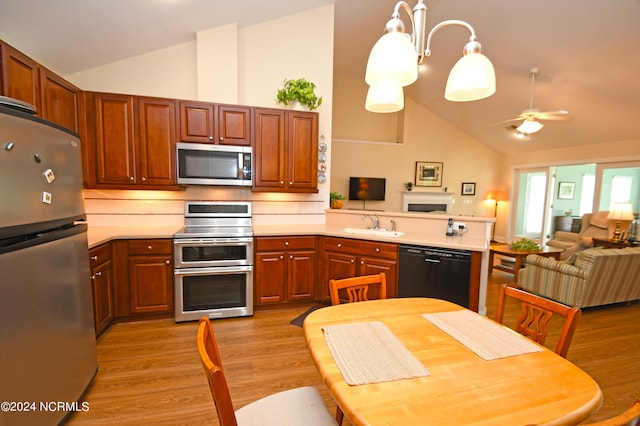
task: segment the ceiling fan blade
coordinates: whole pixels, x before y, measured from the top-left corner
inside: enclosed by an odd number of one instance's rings
[[[565,110],[557,110],[555,111],[548,111],[536,112],[535,114],[538,118],[542,118],[543,119],[547,117],[551,117],[566,116],[570,113],[569,112]]]
[[[499,125],[509,123],[516,121],[521,121],[525,118],[520,116],[521,117],[517,117],[501,121],[493,123],[491,124],[494,125]]]
[[[542,114],[537,117],[539,120],[552,121],[562,121],[567,122],[572,121],[573,117],[566,115],[543,114]]]

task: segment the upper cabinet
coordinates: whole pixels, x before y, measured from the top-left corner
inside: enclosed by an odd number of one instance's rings
[[[79,113],[79,101],[81,90],[48,69],[4,42],[0,42],[1,76],[1,90],[0,94],[26,102],[36,107],[36,115],[51,121],[80,134]]]
[[[254,191],[313,192],[317,192],[318,120],[318,114],[312,112],[294,111],[274,109],[256,108],[254,112]]]
[[[175,101],[170,99],[141,97],[126,95],[102,93],[86,93],[86,113],[87,129],[96,129],[87,132],[85,153],[87,165],[86,184],[88,188],[123,189],[177,189],[175,171],[175,137],[176,133],[175,118]]]
[[[188,101],[179,101],[179,141],[184,142],[209,143],[218,144],[251,146],[251,108],[242,106],[216,104],[204,102]]]

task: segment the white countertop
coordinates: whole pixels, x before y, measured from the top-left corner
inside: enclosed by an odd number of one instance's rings
[[[323,224],[291,224],[287,225],[253,225],[254,237],[279,236],[288,236],[317,235],[396,243],[459,249],[475,251],[487,251],[489,247],[487,242],[483,239],[471,236],[461,236],[449,237],[443,234],[423,233],[416,231],[405,231],[403,235],[396,237],[389,237],[355,234],[343,232],[339,229],[332,229]],[[143,227],[133,226],[111,227],[93,227],[89,226],[88,233],[89,248],[93,248],[103,243],[117,239],[172,238],[174,233],[178,232],[183,227],[179,226],[161,226]]]

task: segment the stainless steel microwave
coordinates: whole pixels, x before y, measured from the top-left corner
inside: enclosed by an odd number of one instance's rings
[[[212,144],[184,143],[181,142],[177,144],[177,183],[195,185],[217,185],[252,186],[252,148],[247,146],[216,145]]]

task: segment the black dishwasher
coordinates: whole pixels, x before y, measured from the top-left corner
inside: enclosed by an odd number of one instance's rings
[[[471,252],[464,250],[406,245],[400,245],[399,262],[398,297],[425,297],[443,299],[468,308],[469,304],[471,260]]]

